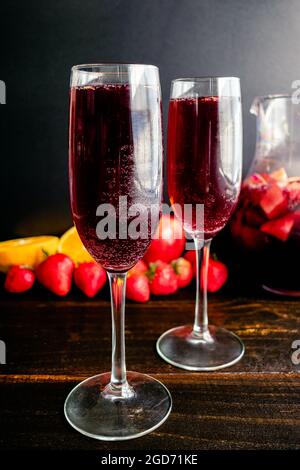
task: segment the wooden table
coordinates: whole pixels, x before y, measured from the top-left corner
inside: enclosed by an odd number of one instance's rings
[[[139,439],[117,443],[106,443],[87,438],[74,431],[66,422],[63,415],[63,403],[69,391],[79,380],[110,369],[111,338],[110,309],[107,290],[94,300],[87,300],[76,291],[64,299],[58,299],[40,288],[20,297],[12,297],[1,292],[0,309],[0,338],[7,343],[7,365],[0,365],[0,447],[6,449],[49,449],[114,451],[135,449],[195,450],[208,449],[300,449],[300,366],[291,363],[292,342],[300,338],[300,301],[277,298],[261,292],[254,296],[237,294],[229,290],[210,297],[209,306],[211,322],[224,326],[239,335],[245,343],[246,351],[244,358],[233,367],[212,373],[193,373],[174,368],[161,360],[155,352],[155,342],[159,335],[170,327],[192,321],[194,302],[192,288],[180,292],[174,296],[152,300],[144,305],[127,302],[126,339],[128,368],[150,374],[167,385],[173,397],[173,410],[168,420],[156,431]]]

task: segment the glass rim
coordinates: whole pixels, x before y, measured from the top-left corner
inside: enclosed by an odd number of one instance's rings
[[[73,65],[71,68],[72,73],[74,71],[86,73],[90,73],[93,71],[91,70],[85,70],[99,67],[110,67],[127,66],[128,68],[132,67],[136,67],[153,68],[157,70],[159,70],[158,66],[151,64],[132,63],[106,62],[108,63],[102,62],[104,63],[89,63]],[[102,73],[104,72],[99,72],[95,71],[92,73]]]
[[[213,80],[221,80],[236,81],[240,81],[240,78],[235,76],[205,76],[201,77],[185,77],[177,78],[172,80],[172,83],[179,82],[188,82],[186,83],[193,82],[207,82]]]
[[[265,100],[276,99],[292,99],[292,95],[287,93],[283,93],[281,94],[273,94],[258,96],[255,97],[254,100],[265,101]]]

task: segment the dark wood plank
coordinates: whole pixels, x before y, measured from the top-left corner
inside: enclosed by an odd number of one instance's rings
[[[80,299],[10,301],[10,299],[0,302],[0,336],[7,344],[7,365],[0,368],[0,372],[18,374],[79,374],[87,376],[110,368],[111,334],[110,306],[107,300],[98,300],[91,301]],[[246,347],[246,355],[239,363],[230,368],[230,372],[287,372],[299,370],[299,366],[293,365],[290,359],[292,341],[300,338],[300,303],[296,301],[283,301],[279,299],[269,299],[229,298],[225,296],[215,296],[210,298],[209,308],[211,321],[235,332],[243,339]],[[174,369],[159,358],[155,351],[155,343],[160,334],[171,327],[193,321],[194,302],[192,298],[181,300],[173,299],[154,300],[144,305],[140,305],[128,302],[126,316],[127,365],[131,368],[149,373],[173,373]],[[226,373],[225,369],[219,373]]]
[[[90,302],[74,292],[67,298],[58,300],[42,291],[36,291],[16,300],[4,294],[0,302],[0,338],[7,343],[7,365],[0,365],[0,447],[7,449],[97,449],[101,450],[148,449],[182,450],[219,449],[295,449],[300,447],[300,366],[293,365],[291,359],[291,345],[294,339],[300,339],[300,302],[295,300],[283,300],[260,293],[255,296],[235,296],[229,291],[210,297],[209,309],[212,322],[235,331],[245,341],[246,353],[241,362],[230,368],[214,373],[192,373],[171,367],[160,359],[155,352],[155,341],[162,332],[171,327],[192,321],[194,304],[192,288],[167,299],[156,299],[143,306],[128,302],[126,324],[127,360],[128,368],[151,374],[164,382],[170,389],[174,402],[173,410],[167,422],[155,432],[137,440],[120,443],[105,443],[86,438],[72,430],[63,417],[63,403],[67,394],[75,384],[86,377],[110,369],[111,339],[110,308],[107,292]]]
[[[174,408],[167,422],[156,431],[149,435],[133,441],[114,443],[99,442],[80,435],[65,422],[62,411],[64,399],[75,382],[65,380],[50,382],[36,379],[13,382],[3,380],[0,389],[1,408],[0,447],[4,449],[26,449],[30,448],[57,449],[89,449],[108,450],[141,449],[188,450],[225,449],[298,449],[300,440],[300,417],[299,402],[300,380],[297,374],[284,375],[280,374],[241,374],[180,374],[155,375],[168,386],[174,398]]]

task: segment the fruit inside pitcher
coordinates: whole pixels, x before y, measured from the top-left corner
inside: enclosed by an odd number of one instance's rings
[[[240,247],[255,260],[257,276],[265,289],[275,293],[292,296],[300,296],[300,277],[298,273],[298,266],[300,266],[300,177],[288,177],[284,167],[270,173],[254,173],[243,182],[239,203],[231,222],[231,231],[232,235]]]

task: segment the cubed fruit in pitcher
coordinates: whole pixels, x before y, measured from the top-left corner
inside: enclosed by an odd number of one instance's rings
[[[277,170],[272,172],[270,176],[274,179],[273,180],[277,181],[277,182],[282,184],[282,185],[286,184],[288,179],[287,174],[284,168],[282,167]]]
[[[286,241],[291,233],[295,220],[294,214],[288,214],[278,219],[269,221],[261,226],[261,231],[265,233],[273,236],[277,238],[282,241]]]
[[[287,196],[281,188],[275,183],[270,186],[266,191],[259,203],[264,212],[269,219],[275,218],[283,214],[287,211],[288,207],[288,200]]]
[[[267,182],[265,178],[260,174],[259,173],[255,173],[251,175],[244,181],[243,186],[245,187],[254,188],[263,186],[267,184]]]
[[[300,204],[300,180],[296,181],[290,180],[286,187],[286,192],[289,202],[290,209],[292,209],[299,204]]]

